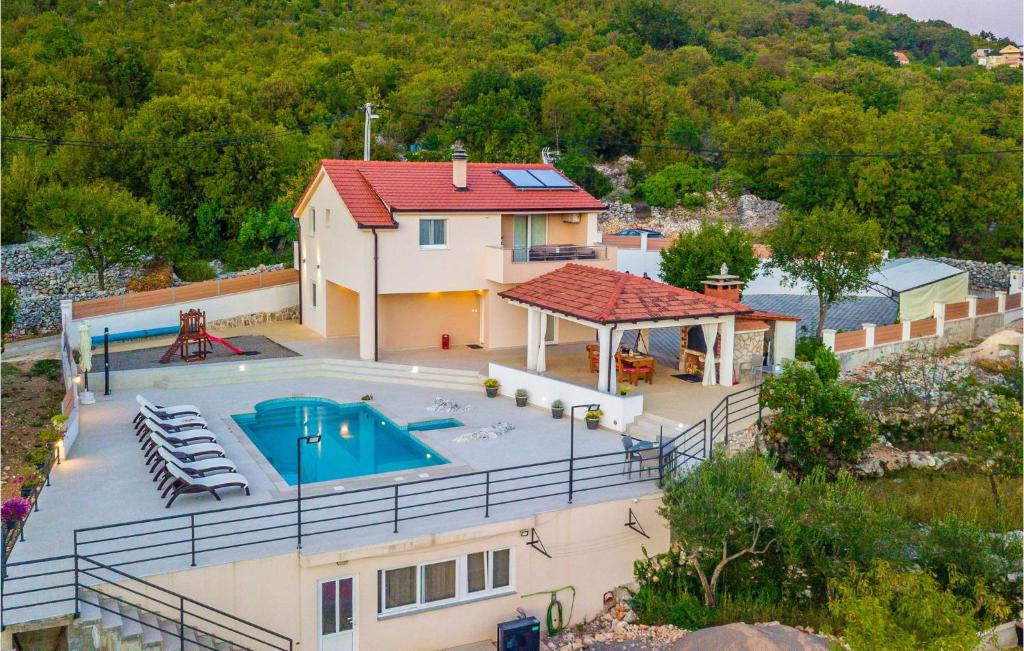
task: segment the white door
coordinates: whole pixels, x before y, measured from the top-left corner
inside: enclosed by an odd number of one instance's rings
[[[355,606],[356,600],[355,589],[356,589],[354,577],[346,577],[320,581],[318,585],[319,637],[319,651],[355,651]]]

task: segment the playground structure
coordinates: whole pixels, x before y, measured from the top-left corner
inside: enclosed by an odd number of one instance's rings
[[[198,309],[191,309],[187,311],[179,311],[180,324],[178,334],[175,340],[164,353],[159,360],[161,364],[169,363],[177,352],[185,362],[202,361],[211,353],[212,343],[220,343],[237,355],[243,355],[247,353],[224,340],[209,334],[206,328],[206,312]]]

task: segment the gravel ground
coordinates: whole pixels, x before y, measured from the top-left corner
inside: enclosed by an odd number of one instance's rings
[[[236,336],[224,340],[247,352],[244,356],[237,355],[219,343],[213,342],[211,354],[204,361],[184,362],[177,353],[166,366],[175,366],[189,364],[215,363],[236,360],[255,360],[292,357],[300,354],[263,336]],[[159,359],[168,346],[155,347],[110,353],[111,371],[143,369],[160,367]],[[102,343],[93,355],[93,372],[102,372],[103,366]]]

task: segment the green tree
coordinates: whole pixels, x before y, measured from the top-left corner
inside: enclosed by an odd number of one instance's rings
[[[757,272],[759,261],[753,251],[751,237],[742,229],[729,227],[719,222],[705,222],[698,231],[680,234],[670,246],[662,249],[660,266],[662,278],[666,283],[695,291],[702,291],[704,281],[708,276],[720,273],[721,264],[726,264],[730,273],[738,276],[743,283],[750,281]]]
[[[681,562],[693,568],[700,581],[705,607],[715,607],[719,583],[727,566],[765,554],[776,542],[775,526],[784,515],[787,495],[791,489],[791,482],[775,473],[770,460],[753,453],[742,453],[734,456],[716,455],[682,475],[668,486],[659,511],[671,527],[673,539],[680,549]]]
[[[769,265],[786,273],[790,286],[802,281],[811,286],[817,295],[819,307],[816,337],[821,338],[829,308],[853,293],[869,287],[869,276],[880,264],[880,228],[877,222],[863,219],[849,208],[837,207],[832,209],[816,208],[806,213],[787,210],[767,239],[774,254]]]
[[[833,368],[826,364],[820,368],[801,362],[788,363],[781,375],[766,378],[760,390],[761,405],[773,412],[763,434],[766,444],[780,454],[784,464],[799,475],[805,476],[821,467],[834,476],[841,468],[858,462],[866,450],[877,437],[877,430],[874,422],[862,408],[850,388],[832,377]]]
[[[276,202],[266,213],[253,210],[249,211],[239,231],[238,239],[240,244],[249,247],[256,247],[265,252],[280,250],[283,245],[295,239],[296,235],[296,224],[291,215],[290,205],[283,202]]]
[[[56,239],[59,246],[75,256],[78,269],[96,272],[100,290],[105,289],[105,275],[111,265],[137,265],[151,255],[165,253],[179,240],[180,230],[178,222],[162,213],[149,204],[132,196],[124,189],[106,182],[99,182],[88,186],[70,186],[50,185],[43,189],[33,201],[32,206],[40,230]]]
[[[997,511],[1001,506],[1002,498],[996,479],[1000,477],[1019,477],[1024,459],[1024,437],[1024,417],[1021,405],[1017,400],[1002,396],[992,396],[978,409],[972,409],[958,419],[955,436],[961,442],[971,464],[988,477],[993,498]]]
[[[667,207],[681,205],[691,208],[704,207],[707,202],[707,193],[714,189],[715,181],[714,173],[710,169],[685,163],[677,163],[668,166],[647,178],[635,187],[633,193],[635,197],[642,199],[653,205]]]

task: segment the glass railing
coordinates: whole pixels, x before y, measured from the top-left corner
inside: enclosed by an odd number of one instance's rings
[[[515,263],[542,262],[601,260],[607,260],[607,247],[599,245],[548,244],[550,245],[537,245],[526,247],[494,247],[511,252],[511,261]]]

